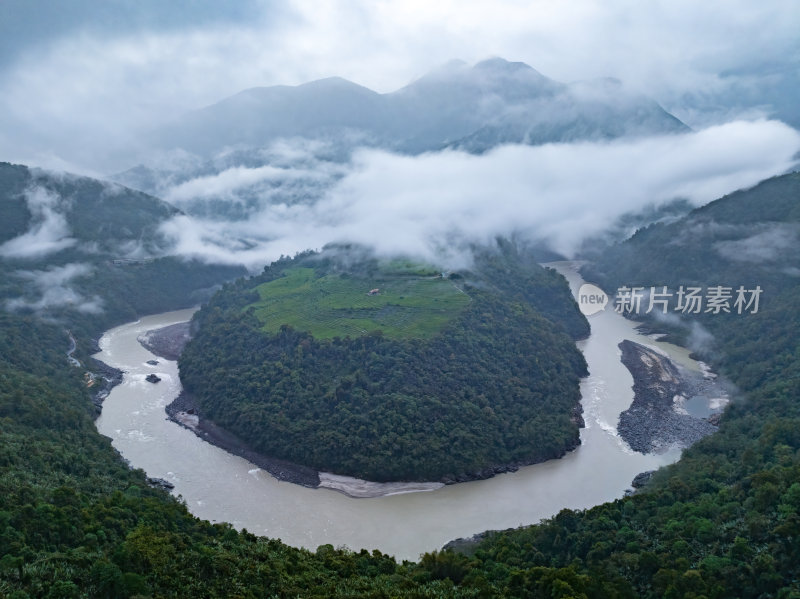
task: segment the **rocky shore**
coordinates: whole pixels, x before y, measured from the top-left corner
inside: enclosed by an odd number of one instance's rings
[[[101,414],[103,402],[113,388],[122,382],[123,372],[104,363],[90,356],[87,366],[90,370],[85,370],[84,377],[87,386],[90,390],[90,398],[95,411],[94,415],[95,419]],[[69,362],[73,367],[84,369],[84,364],[74,357],[77,347],[77,343],[70,331],[66,331],[70,341],[70,347],[66,354]],[[98,340],[91,340],[90,349],[95,353],[100,351]]]
[[[96,414],[99,415],[101,411],[103,402],[114,387],[122,382],[123,374],[121,370],[111,367],[101,361],[91,358],[91,370],[90,375],[93,381],[91,398],[92,402],[96,409]]]
[[[190,329],[190,322],[184,322],[153,330],[149,330],[138,338],[138,341],[149,351],[162,358],[173,361],[177,361],[181,354],[185,346],[191,338]]]
[[[716,431],[716,426],[707,419],[692,416],[680,409],[686,398],[696,395],[702,374],[694,375],[671,361],[668,357],[653,349],[625,339],[618,345],[622,351],[622,361],[633,376],[634,399],[629,409],[621,413],[617,429],[620,435],[633,450],[643,453],[659,452],[676,446],[683,448]]]
[[[192,396],[182,390],[180,395],[165,408],[170,419],[192,431],[206,441],[230,453],[246,459],[279,480],[290,482],[308,487],[315,488],[320,485],[320,475],[316,470],[286,461],[266,456],[253,450],[243,441],[233,434],[206,419],[201,419],[199,407]]]

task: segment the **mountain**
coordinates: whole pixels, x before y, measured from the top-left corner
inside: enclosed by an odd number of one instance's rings
[[[246,90],[213,105],[188,114],[157,134],[157,143],[165,149],[180,148],[203,157],[212,157],[227,147],[261,147],[278,138],[296,137],[311,138],[340,137],[351,132],[366,134],[377,129],[386,116],[380,95],[366,88],[337,77],[333,77],[293,87],[287,86],[260,87]]]
[[[537,144],[586,140],[606,140],[627,136],[673,133],[689,130],[686,126],[648,98],[629,92],[620,82],[608,79],[563,84],[548,78],[526,64],[495,58],[470,66],[454,61],[391,93],[380,94],[340,78],[324,79],[293,87],[279,86],[250,89],[191,113],[146,137],[155,157],[149,165],[139,165],[111,177],[115,182],[163,197],[194,216],[240,220],[266,205],[316,201],[337,179],[355,148],[368,147],[407,154],[454,149],[480,154],[502,144]],[[205,180],[230,170],[231,179],[239,180],[237,169],[248,169],[249,180],[219,192],[214,180]],[[261,167],[273,167],[259,174]]]
[[[454,61],[391,93],[381,94],[337,77],[296,85],[253,88],[189,114],[155,134],[155,144],[163,150],[181,149],[209,159],[226,148],[262,147],[279,138],[351,139],[353,143],[415,153],[455,146],[472,151],[483,151],[501,143],[524,143],[533,144],[581,139],[607,139],[623,135],[677,132],[688,128],[649,99],[629,92],[618,82],[604,80],[565,84],[551,80],[524,63],[494,58],[469,67]]]
[[[397,91],[385,96],[392,117],[384,134],[399,140],[398,149],[413,152],[436,150],[452,145],[499,120],[520,112],[521,108],[551,102],[564,90],[564,86],[545,77],[524,63],[507,61],[498,58],[481,62],[470,68],[463,63],[453,62],[428,74]]]
[[[662,109],[656,102],[645,97],[627,92],[617,79],[600,79],[565,85],[544,93],[537,97],[529,96],[515,102],[510,98],[507,110],[490,119],[477,130],[450,145],[471,152],[485,152],[498,145],[511,143],[535,145],[546,143],[570,142],[584,140],[608,140],[620,137],[674,133],[690,130],[682,122]]]
[[[387,95],[390,102],[402,116],[394,122],[403,122],[403,128],[392,132],[401,137],[407,132],[401,148],[411,151],[425,151],[445,146],[473,152],[484,152],[500,144],[519,143],[534,145],[552,142],[607,139],[629,135],[668,133],[686,131],[687,127],[648,98],[627,91],[618,80],[603,79],[565,84],[549,79],[524,63],[495,58],[481,62],[470,68],[460,63],[453,63],[429,74],[398,91]],[[403,119],[403,115],[411,122],[410,127]]]

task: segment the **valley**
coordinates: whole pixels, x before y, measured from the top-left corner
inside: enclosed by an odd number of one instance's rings
[[[562,582],[596,596],[636,589],[643,594],[684,586],[687,575],[708,588],[722,589],[732,575],[750,596],[758,589],[776,589],[794,562],[791,535],[796,494],[793,358],[796,295],[791,275],[792,245],[771,243],[766,264],[746,261],[750,275],[765,285],[764,309],[729,327],[736,315],[702,316],[702,325],[715,331],[719,352],[709,345],[702,356],[720,366],[745,395],[730,404],[721,417],[719,430],[683,452],[680,461],[659,470],[633,497],[619,498],[636,474],[676,460],[679,453],[641,455],[630,451],[616,432],[616,419],[629,405],[633,383],[615,349],[625,337],[646,345],[661,344],[632,334],[632,324],[610,310],[591,317],[591,335],[579,342],[591,372],[580,384],[585,426],[580,432],[582,444],[562,457],[485,480],[449,485],[427,492],[355,500],[331,489],[311,489],[280,482],[165,419],[164,408],[179,390],[175,362],[146,363],[155,358],[137,342],[141,333],[188,318],[189,313],[139,322],[127,336],[132,362],[116,349],[103,360],[128,371],[128,379],[110,393],[98,424],[138,470],[130,470],[94,428],[83,369],[66,359],[73,343],[61,327],[21,314],[3,314],[2,469],[4,533],[3,588],[31,588],[32,581],[56,580],[63,564],[73,564],[74,580],[101,588],[101,569],[117,589],[208,589],[208,579],[186,574],[208,550],[221,557],[248,553],[246,564],[262,569],[293,561],[304,565],[276,580],[281,589],[342,584],[340,568],[326,565],[328,557],[374,569],[344,582],[365,589],[381,586],[436,589],[448,596],[469,596],[484,579],[498,596],[516,594],[520,586]],[[606,288],[625,281],[650,281],[613,273],[619,268],[644,268],[654,253],[693,283],[713,282],[741,262],[741,254],[723,254],[721,242],[753,248],[747,240],[765,230],[792,230],[796,175],[786,175],[692,213],[679,222],[651,227],[608,253],[609,259],[581,267],[604,272]],[[554,271],[524,266],[512,244],[479,255],[476,270],[491,289],[542,314],[530,320],[566,350],[587,331]],[[244,320],[255,340],[271,334],[254,314],[260,302],[280,300],[281,292],[299,293],[309,281],[306,271],[292,271],[294,259],[283,259],[252,280],[229,284],[206,308],[212,320],[219,311]],[[99,336],[106,320],[71,311],[69,305],[60,307],[76,342],[71,358],[88,365],[89,330]],[[679,246],[647,239],[649,235],[674,239],[690,228],[703,233],[691,240],[719,256],[703,269]],[[184,506],[147,484],[146,477],[167,479],[192,504]],[[757,202],[768,220],[734,228],[709,225],[740,222]],[[449,540],[499,528],[448,552],[433,550]],[[472,301],[451,313],[450,327],[487,296],[467,290]],[[374,546],[376,538],[386,553],[412,559],[427,550],[418,563],[399,564],[385,554],[355,549]],[[313,549],[314,553],[234,530],[239,526]],[[183,546],[168,564],[148,547]],[[149,297],[170,309],[169,302],[192,302],[189,294]],[[495,564],[510,562],[526,569],[522,582]],[[362,302],[375,287],[365,279],[351,295]],[[214,570],[214,580],[245,580],[247,569],[227,574]],[[559,268],[576,294],[580,281],[573,268]],[[775,556],[747,566],[753,554],[744,543]],[[149,277],[148,264],[122,271],[129,277]],[[692,365],[685,352],[670,346],[667,350],[683,366]],[[113,290],[88,286],[82,292],[114,299]],[[88,548],[100,565],[78,567]],[[692,342],[691,330],[669,330],[672,337]],[[239,336],[227,334],[210,343],[219,349]],[[270,289],[288,271],[291,285]],[[154,370],[162,381],[154,386],[143,379]],[[202,523],[189,513],[234,525]],[[114,307],[111,316],[121,322],[127,312]],[[718,537],[708,532],[714,526],[729,531]],[[624,564],[633,560],[638,568],[627,575]],[[680,527],[692,545],[674,537]],[[600,562],[606,574],[588,576]],[[348,544],[354,551],[332,549],[335,543]],[[387,522],[397,521],[397,530],[387,535]],[[53,527],[68,517],[77,525]],[[276,510],[282,501],[297,513]],[[395,342],[426,342],[399,336]],[[48,554],[48,567],[34,566]],[[267,295],[254,290],[267,283]],[[364,335],[372,343],[381,335]]]
[[[800,599],[800,77],[797,28],[800,4],[785,0],[637,3],[623,1],[426,3],[294,0],[290,2],[2,0],[0,18],[0,599],[368,598],[381,599]]]

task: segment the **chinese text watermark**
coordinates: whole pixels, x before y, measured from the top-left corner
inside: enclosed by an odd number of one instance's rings
[[[763,291],[759,284],[750,289],[740,284],[737,288],[719,285],[705,287],[680,285],[676,291],[665,286],[637,287],[622,286],[616,290],[613,303],[614,309],[618,314],[648,314],[652,312],[692,314],[756,314],[759,310],[760,297]],[[582,313],[587,316],[595,314],[603,310],[609,302],[608,296],[598,286],[587,283],[580,287],[578,294],[578,304]]]

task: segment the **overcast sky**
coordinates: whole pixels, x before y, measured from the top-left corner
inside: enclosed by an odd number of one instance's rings
[[[0,159],[99,173],[121,165],[114,160],[142,128],[254,86],[299,83],[335,74],[382,92],[392,91],[454,57],[471,63],[494,55],[525,62],[560,82],[612,75],[647,93],[696,127],[727,119],[729,111],[770,111],[769,106],[727,106],[715,99],[736,88],[739,97],[773,87],[788,74],[796,79],[800,55],[800,3],[795,0],[674,0],[639,2],[634,0],[500,1],[483,2],[402,0],[395,1],[295,0],[291,2],[188,0],[4,0],[0,4]],[[695,110],[704,98],[707,112]]]

